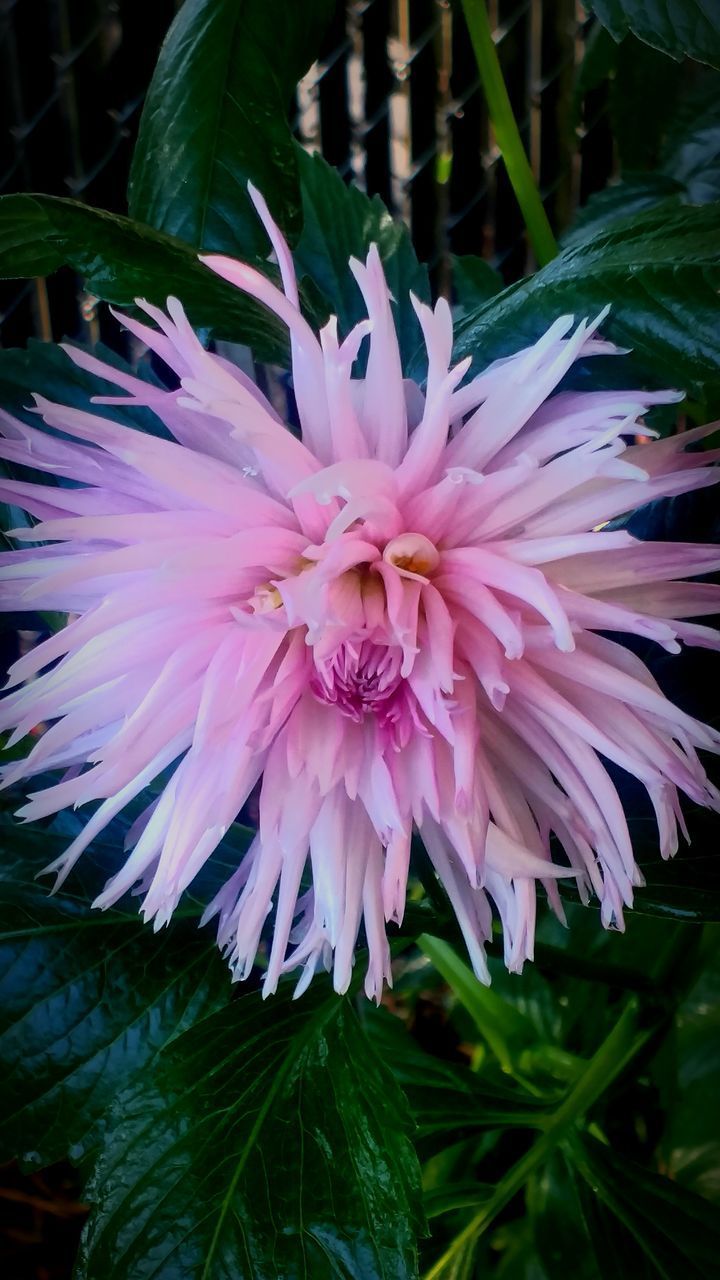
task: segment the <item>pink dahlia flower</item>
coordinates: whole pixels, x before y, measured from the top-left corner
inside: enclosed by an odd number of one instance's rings
[[[350,265],[369,316],[341,340],[333,317],[317,337],[301,314],[290,253],[259,195],[253,196],[279,262],[283,293],[254,269],[223,256],[205,257],[206,266],[270,308],[288,325],[301,438],[289,431],[260,390],[230,362],[204,350],[174,298],[165,313],[141,303],[158,328],[124,322],[179,377],[179,390],[158,389],[69,347],[72,360],[121,388],[125,397],[96,401],[149,406],[174,439],[156,438],[97,415],[35,398],[48,432],[3,415],[0,457],[76,482],[72,487],[5,480],[1,495],[40,520],[12,536],[51,545],[2,555],[4,608],[67,611],[69,624],[14,664],[0,722],[16,743],[39,725],[47,726],[24,761],[5,768],[5,785],[55,768],[61,780],[31,795],[19,816],[35,820],[68,807],[100,802],[80,835],[52,867],[60,882],[106,823],[157,779],[156,795],[128,834],[129,855],[94,904],[105,909],[139,885],[144,916],[162,927],[260,779],[259,830],[248,852],[208,909],[236,978],[248,976],[274,904],[264,990],[272,993],[282,973],[303,966],[298,993],[319,966],[331,970],[337,991],[347,989],[361,924],[370,956],[364,990],[376,999],[391,976],[385,922],[403,919],[412,829],[417,828],[457,915],[477,977],[489,980],[484,951],[494,906],[503,924],[506,964],[515,971],[532,955],[538,881],[560,916],[557,876],[573,875],[582,896],[599,895],[604,923],[618,926],[641,878],[608,760],[643,783],[655,808],[663,857],[676,851],[681,791],[701,805],[719,805],[697,749],[718,750],[720,736],[669,702],[642,661],[604,632],[647,637],[673,654],[681,643],[718,647],[717,633],[688,619],[719,610],[719,587],[678,580],[720,568],[717,547],[642,542],[603,524],[651,500],[714,483],[709,453],[684,451],[710,428],[640,446],[632,443],[648,406],[677,400],[676,392],[555,390],[577,358],[617,350],[595,335],[602,320],[557,319],[539,341],[467,380],[469,360],[453,366],[450,307],[413,302],[428,353],[425,388],[403,379],[391,301],[377,249]],[[368,355],[364,377],[352,375],[362,345]]]

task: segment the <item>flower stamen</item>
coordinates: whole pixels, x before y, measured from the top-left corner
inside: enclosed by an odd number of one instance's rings
[[[283,602],[279,590],[268,582],[257,587],[255,591],[248,601],[254,614],[264,614],[272,612],[281,607]]]
[[[395,537],[387,544],[383,553],[384,560],[399,570],[426,577],[437,567],[440,557],[435,545],[425,536],[418,533],[410,532]]]

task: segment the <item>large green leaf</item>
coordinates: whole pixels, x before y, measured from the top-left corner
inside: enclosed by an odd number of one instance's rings
[[[51,898],[46,885],[34,882],[35,873],[66,846],[66,839],[33,829],[13,827],[4,822],[1,830],[3,853],[0,893],[0,1064],[4,1085],[0,1143],[5,1158],[20,1154],[30,1165],[45,1165],[70,1153],[77,1160],[103,1136],[106,1109],[118,1091],[147,1066],[161,1048],[200,1017],[227,999],[229,976],[208,932],[199,933],[195,921],[180,921],[166,933],[154,935],[131,906],[129,911],[91,912],[88,903],[94,872],[89,862],[74,887]],[[101,841],[96,851],[116,865],[122,848]]]
[[[648,44],[679,60],[685,54],[715,66],[720,66],[720,27],[715,0],[584,0],[586,7],[592,9],[603,24],[618,41],[631,31]]]
[[[415,1239],[422,1226],[418,1170],[410,1138],[411,1123],[400,1088],[372,1049],[350,1005],[317,979],[314,991],[295,1003],[288,988],[266,1004],[255,990],[232,1002],[229,976],[209,931],[197,931],[197,903],[182,907],[168,930],[155,935],[140,921],[131,898],[106,914],[89,910],[89,900],[122,856],[122,825],[96,841],[67,886],[53,898],[33,875],[67,844],[66,831],[18,828],[5,816],[0,827],[4,852],[0,890],[0,1065],[4,1071],[5,1097],[0,1135],[2,1153],[38,1167],[68,1154],[91,1176],[85,1197],[97,1207],[89,1229],[81,1275],[188,1280],[203,1277],[355,1277],[382,1280],[415,1275]]]
[[[111,1274],[117,1280],[288,1280],[354,1280],[411,1280],[416,1273],[415,1233],[422,1229],[418,1177],[403,1099],[390,1073],[372,1050],[349,1004],[320,985],[296,1003],[286,989],[264,1005],[258,993],[247,994],[179,1038],[135,1086],[119,1096],[111,1129],[85,1194],[96,1206],[86,1233],[78,1275],[88,1279]]]
[[[573,1141],[573,1156],[578,1169],[592,1190],[634,1240],[662,1280],[678,1280],[679,1275],[691,1280],[705,1280],[715,1272],[720,1251],[720,1222],[716,1208],[700,1197],[664,1177],[615,1154],[609,1147],[586,1134]]]
[[[653,210],[614,222],[598,230],[592,240],[570,246],[529,280],[519,282],[460,321],[457,332],[456,357],[472,355],[478,368],[537,339],[557,315],[573,312],[577,318],[595,315],[609,302],[613,309],[602,331],[620,344],[633,348],[642,364],[659,379],[703,397],[720,395],[720,202],[703,206]]]
[[[407,227],[400,221],[392,218],[378,196],[371,198],[354,186],[345,184],[337,172],[317,154],[310,156],[298,147],[303,209],[303,230],[294,255],[298,275],[307,274],[325,298],[329,308],[338,318],[344,333],[365,316],[363,299],[348,265],[351,256],[364,259],[371,243],[377,244],[391,292],[395,300],[395,315],[402,354],[405,361],[418,345],[420,332],[409,296],[411,291],[424,300],[429,300],[430,292],[427,268],[418,262]]]
[[[180,297],[192,323],[215,337],[249,344],[258,358],[284,362],[287,354],[286,331],[276,317],[199,263],[194,251],[180,241],[130,219],[98,210],[68,199],[39,195],[10,195],[0,197],[0,279],[45,275],[67,264],[84,276],[89,289],[103,300],[120,305],[131,305],[137,296],[163,306],[169,293]]]
[[[228,0],[185,0],[166,37],[145,103],[130,179],[129,202],[131,215],[198,248],[246,256],[267,251],[266,239],[246,193],[249,179],[262,191],[277,219],[291,239],[298,235],[301,224],[297,163],[286,111],[296,83],[316,56],[322,32],[333,11],[333,0]]]

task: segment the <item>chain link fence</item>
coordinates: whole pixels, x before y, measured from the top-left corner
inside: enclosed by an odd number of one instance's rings
[[[371,194],[378,193],[393,212],[408,222],[419,256],[430,263],[438,290],[449,292],[451,254],[477,253],[495,264],[509,283],[532,265],[519,211],[496,148],[461,8],[444,0],[354,0],[338,3],[317,62],[300,84],[293,110],[297,136]],[[128,171],[143,100],[163,37],[179,4],[173,0],[0,0],[0,192],[32,190],[84,200],[116,212],[124,212]],[[491,0],[490,10],[506,82],[552,225],[562,231],[579,201],[605,184],[613,165],[612,139],[607,119],[604,85],[579,101],[575,94],[576,72],[584,53],[588,22],[575,0]],[[31,334],[48,341],[66,335],[117,342],[112,322],[82,292],[81,282],[67,269],[46,280],[0,282],[0,346],[22,345]]]

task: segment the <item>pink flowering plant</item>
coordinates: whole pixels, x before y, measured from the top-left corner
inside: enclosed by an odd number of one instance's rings
[[[43,274],[64,262],[83,273],[132,341],[135,361],[73,341],[0,360],[0,488],[8,547],[0,556],[0,602],[16,628],[35,637],[11,663],[2,701],[7,1023],[0,1048],[11,1082],[7,1151],[38,1167],[67,1155],[81,1167],[91,1208],[76,1275],[139,1280],[357,1277],[558,1276],[580,1255],[585,1278],[636,1274],[634,1258],[648,1254],[651,1277],[704,1276],[720,1242],[710,1205],[715,1138],[683,1138],[683,1108],[667,1106],[660,1131],[646,1137],[654,1091],[678,1087],[666,1058],[703,983],[719,901],[707,852],[718,830],[716,703],[720,551],[716,542],[720,233],[717,205],[685,198],[665,203],[611,189],[591,203],[559,252],[510,116],[484,5],[467,1],[466,20],[497,134],[540,270],[506,289],[487,263],[458,261],[453,290],[435,297],[403,225],[290,138],[284,99],[316,54],[330,6],[283,4],[283,41],[258,6],[225,82],[214,75],[234,18],[231,4],[186,0],[168,36],[144,110],[130,188],[131,221],[51,196],[0,200],[2,274]],[[604,1269],[608,1239],[627,1270]],[[239,119],[264,101],[252,137]],[[426,1008],[435,1009],[436,1037],[422,1033]]]

